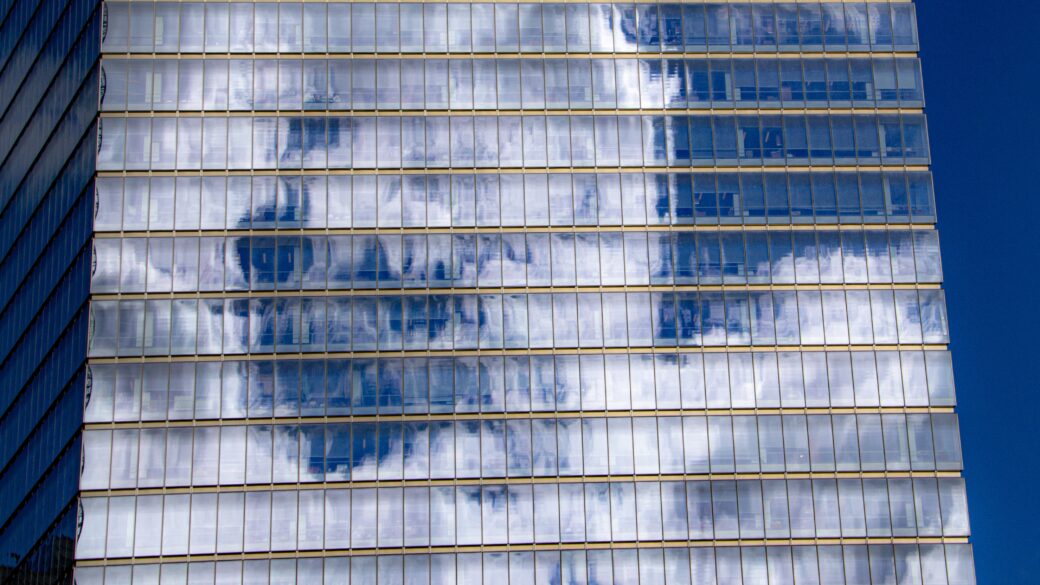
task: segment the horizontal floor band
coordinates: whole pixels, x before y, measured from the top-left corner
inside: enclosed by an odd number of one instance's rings
[[[946,414],[956,412],[952,406],[923,407],[846,407],[728,408],[637,410],[559,411],[524,412],[408,414],[356,415],[345,416],[259,417],[218,419],[104,422],[88,423],[83,426],[86,430],[235,426],[286,424],[322,424],[413,421],[517,420],[571,418],[634,418],[664,416],[741,416],[861,414]]]
[[[659,354],[707,353],[807,352],[822,351],[920,351],[924,350],[945,351],[949,347],[945,344],[885,344],[881,345],[792,345],[693,347],[647,347],[542,349],[430,350],[387,350],[381,351],[292,353],[185,355],[102,357],[89,358],[89,363],[161,363],[223,361],[246,361],[384,357],[388,358],[407,357],[461,357],[543,355]]]
[[[931,544],[968,544],[968,537],[868,537],[861,538],[748,539],[740,540],[675,541],[596,543],[573,543],[516,545],[403,547],[396,548],[245,553],[211,554],[180,556],[90,560],[80,560],[75,563],[81,567],[133,565],[141,564],[282,559],[414,554],[548,551],[621,549],[653,549],[682,547],[687,548],[757,546],[856,545]]]
[[[435,167],[380,169],[254,169],[234,170],[228,169],[184,170],[144,170],[98,171],[96,175],[102,177],[203,176],[317,176],[340,175],[421,175],[526,174],[597,174],[610,173],[614,174],[643,173],[669,174],[684,173],[699,174],[742,173],[841,172],[926,172],[931,169],[928,165],[889,164],[885,165],[844,165],[794,166],[779,165],[733,166],[718,165],[665,167],[651,166],[573,167]]]
[[[386,480],[276,484],[264,484],[139,488],[97,490],[80,492],[82,497],[106,497],[201,493],[227,493],[340,489],[448,486],[564,484],[619,482],[704,481],[794,479],[951,478],[961,477],[961,471],[850,471],[846,472],[806,472],[679,474],[532,477],[510,478],[425,479],[419,480]]]
[[[548,233],[655,232],[779,232],[890,231],[904,230],[921,231],[935,231],[935,223],[862,223],[736,224],[713,224],[600,225],[592,226],[474,226],[452,227],[366,227],[344,228],[288,227],[265,229],[190,229],[93,232],[98,239],[138,237],[211,236],[338,235],[451,234]]]
[[[208,298],[238,298],[305,297],[309,298],[355,296],[409,296],[485,294],[592,293],[637,293],[719,291],[831,291],[854,290],[940,290],[942,285],[936,283],[915,283],[911,284],[829,284],[753,285],[740,284],[724,285],[572,286],[525,287],[482,287],[426,288],[346,289],[326,289],[214,291],[92,294],[91,300],[180,299]]]
[[[391,358],[402,357],[462,357],[544,355],[659,354],[708,353],[806,352],[821,351],[920,351],[924,350],[945,351],[949,347],[945,344],[885,344],[875,345],[747,346],[640,348],[607,348],[523,349],[449,350],[388,350],[382,351],[291,353],[189,355],[177,356],[133,356],[90,358],[89,363],[169,363],[184,362],[280,360],[383,357]]]
[[[360,110],[208,110],[130,111],[103,111],[99,113],[102,119],[111,118],[188,117],[193,118],[202,117],[304,117],[321,118],[338,117],[343,118],[362,117],[407,117],[462,116],[493,117],[508,115],[577,116],[655,115],[659,116],[672,115],[701,116],[707,117],[721,115],[755,116],[760,115],[816,115],[820,116],[866,114],[923,114],[923,108],[879,108],[866,106],[850,108],[701,108],[650,109],[638,108],[570,109],[548,108],[486,110],[468,109],[440,109],[434,110],[414,109]]]
[[[876,57],[912,58],[919,56],[917,51],[896,51],[879,48],[852,50],[838,48],[833,50],[815,51],[770,50],[746,51],[721,50],[707,51],[648,51],[626,52],[574,51],[523,52],[513,51],[479,52],[258,52],[146,52],[140,51],[126,52],[104,51],[101,58],[154,60],[165,59],[211,59],[215,60],[236,59],[302,59],[306,60],[345,59],[375,59],[414,60],[451,59],[576,59],[587,58],[610,59],[688,59],[692,58],[756,60],[767,59],[801,60],[806,59],[866,59]],[[731,2],[735,4],[762,3],[773,3],[777,0],[740,0]],[[824,2],[841,2],[845,0],[818,0]],[[890,3],[886,0],[866,0],[882,3]],[[445,0],[450,4],[460,0]],[[299,0],[293,0],[289,3],[299,3]],[[489,0],[493,2],[507,0]]]

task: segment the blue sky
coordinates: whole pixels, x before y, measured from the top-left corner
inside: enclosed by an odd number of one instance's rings
[[[1040,94],[1040,40],[1035,24],[1040,18],[1040,2],[1021,0],[994,2],[919,0],[917,6],[944,269],[952,339],[978,583],[1040,583],[1040,471],[1037,454],[1040,442],[1039,346],[1032,335],[1040,324],[1036,311],[1029,308],[1040,284],[1040,110],[1036,97]]]

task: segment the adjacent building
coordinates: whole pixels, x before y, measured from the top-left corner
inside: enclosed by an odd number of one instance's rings
[[[98,118],[101,73],[99,63],[102,28],[101,8],[96,0],[5,0],[0,3],[0,583],[71,583],[79,510],[79,489],[87,367],[95,179],[97,164]]]
[[[764,584],[974,584],[914,11],[912,2],[525,3],[12,1],[0,29],[0,411],[0,583],[105,585]]]

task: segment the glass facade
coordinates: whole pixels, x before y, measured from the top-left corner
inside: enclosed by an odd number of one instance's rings
[[[78,520],[85,376],[88,333],[94,179],[96,167],[101,19],[97,0],[10,0],[0,3],[0,584],[72,583]]]
[[[607,585],[975,585],[914,10],[911,1],[617,3],[237,2],[14,0],[0,34],[0,194],[0,567],[0,582],[96,585]]]

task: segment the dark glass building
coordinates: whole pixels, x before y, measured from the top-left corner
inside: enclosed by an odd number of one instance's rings
[[[51,5],[7,9],[0,66],[2,173],[0,389],[0,584],[68,582],[90,585],[487,585],[974,584],[913,3],[902,1],[593,4],[589,3],[175,2],[134,0],[58,7],[38,35],[33,27]]]
[[[71,583],[78,513],[84,395],[89,333],[89,307],[100,73],[99,67],[101,24],[99,3],[93,0],[6,0],[0,4],[0,584]]]

